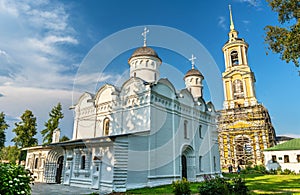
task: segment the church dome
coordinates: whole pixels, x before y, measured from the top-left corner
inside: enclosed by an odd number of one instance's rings
[[[191,69],[186,73],[184,78],[191,76],[198,76],[203,78],[203,76],[199,70],[195,69]]]
[[[152,48],[146,46],[142,46],[144,47],[141,47],[135,50],[129,59],[130,62],[130,59],[135,57],[146,56],[158,58],[161,62],[161,60],[158,55]]]

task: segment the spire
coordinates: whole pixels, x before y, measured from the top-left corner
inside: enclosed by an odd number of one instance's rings
[[[146,47],[147,43],[146,45],[147,37],[147,33],[149,33],[149,28],[148,30],[146,26],[144,29],[144,33],[143,31],[142,35],[144,38],[144,45],[142,46]]]
[[[193,53],[192,56],[189,60],[190,62],[191,60],[192,68],[193,69],[194,69],[195,61],[195,59],[197,59],[194,55]]]
[[[229,5],[230,17],[230,30],[234,30],[234,25],[232,15],[231,5]]]

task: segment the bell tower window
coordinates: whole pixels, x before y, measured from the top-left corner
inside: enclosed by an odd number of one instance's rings
[[[233,85],[233,91],[234,99],[237,99],[244,98],[244,95],[243,84],[241,80],[237,79],[238,80],[234,80]]]
[[[236,66],[239,65],[238,54],[238,52],[236,51],[232,51],[230,55],[231,56],[231,60],[232,66]]]

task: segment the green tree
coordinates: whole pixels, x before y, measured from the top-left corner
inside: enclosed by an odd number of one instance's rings
[[[43,143],[44,145],[49,144],[52,142],[52,135],[54,130],[58,128],[59,124],[59,120],[63,118],[64,116],[62,112],[62,107],[60,103],[58,103],[57,106],[54,106],[49,114],[50,119],[46,122],[44,126],[46,127],[45,129],[41,131],[41,133],[43,137]]]
[[[273,11],[278,12],[278,20],[282,26],[271,26],[269,25],[265,27],[266,35],[265,40],[268,45],[268,49],[276,53],[280,54],[280,58],[288,63],[288,62],[292,61],[295,65],[295,66],[299,67],[300,47],[300,5],[299,0],[267,0]]]
[[[3,149],[6,139],[5,130],[10,126],[6,123],[5,119],[5,115],[2,111],[0,114],[0,151],[2,147]]]
[[[37,131],[36,126],[37,126],[36,122],[36,118],[30,110],[26,110],[21,117],[22,122],[15,123],[15,125],[16,127],[12,130],[16,135],[12,140],[18,148],[28,147],[37,145],[38,142],[36,138],[33,137],[37,134]],[[19,160],[25,160],[26,158],[26,151],[21,151],[20,157]]]
[[[2,148],[0,156],[1,161],[2,160],[8,160],[10,163],[15,164],[18,159],[20,155],[20,148],[19,150],[17,146],[9,146]]]
[[[61,137],[59,141],[61,142],[70,140],[70,138],[64,135],[62,138]]]

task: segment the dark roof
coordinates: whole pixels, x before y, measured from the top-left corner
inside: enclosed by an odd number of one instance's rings
[[[129,60],[134,57],[144,56],[148,56],[155,57],[159,59],[161,62],[161,60],[158,55],[152,48],[146,46],[142,46],[144,47],[137,48],[133,53],[129,59]]]
[[[293,139],[289,141],[285,142],[281,144],[279,144],[273,147],[265,149],[265,151],[276,151],[291,150],[300,150],[300,138],[296,138],[298,139]]]
[[[196,69],[191,69],[186,73],[184,78],[188,77],[189,76],[199,76],[203,78],[204,78],[200,71]]]
[[[294,139],[294,138],[286,136],[276,136],[276,141],[288,141]]]

